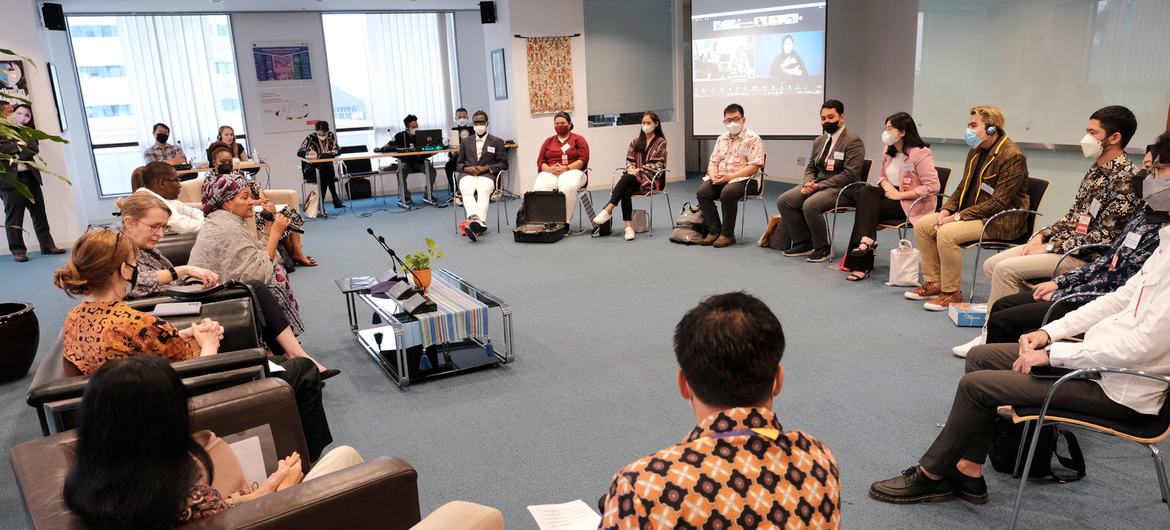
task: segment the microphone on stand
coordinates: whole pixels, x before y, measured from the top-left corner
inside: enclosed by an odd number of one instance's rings
[[[388,246],[385,242],[385,238],[381,236],[376,235],[372,229],[368,227],[366,232],[373,237],[375,240],[392,259],[392,267],[395,274],[397,274],[397,257],[394,251],[388,247]]]
[[[264,221],[275,222],[275,217],[273,213],[266,210],[259,211],[259,215]],[[297,227],[292,225],[288,225],[287,229],[300,234],[304,234],[303,229]]]

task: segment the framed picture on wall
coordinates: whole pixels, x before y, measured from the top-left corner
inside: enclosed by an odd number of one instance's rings
[[[508,99],[508,95],[504,54],[504,50],[501,48],[490,51],[490,55],[493,80],[494,96],[496,100],[504,100]]]
[[[47,63],[50,77],[51,86],[54,98],[54,103],[57,111],[60,129],[63,132],[67,131],[68,127],[63,107],[63,102],[60,90],[60,84],[58,78],[57,71],[53,63]]]

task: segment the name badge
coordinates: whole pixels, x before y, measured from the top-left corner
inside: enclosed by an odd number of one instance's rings
[[[493,153],[493,155],[496,151],[496,148],[492,146],[489,146],[485,148],[488,153]]]
[[[1087,234],[1092,217],[1090,214],[1081,214],[1078,218],[1078,220],[1075,228],[1075,232],[1079,234]]]
[[[845,156],[844,152],[841,151],[837,151],[833,153],[833,157],[832,158],[836,160],[844,160]]]
[[[1126,237],[1123,243],[1123,246],[1130,249],[1136,249],[1142,237],[1136,232],[1130,232]]]
[[[835,170],[836,164],[836,160],[832,159],[830,159],[826,161],[825,166],[825,170],[830,172]]]
[[[913,164],[911,163],[906,163],[902,165],[902,171],[905,172],[914,172],[915,168]]]
[[[566,143],[561,145],[561,149],[563,152],[567,152],[570,148],[569,144]]]
[[[1101,207],[1101,202],[1097,199],[1093,199],[1089,208],[1088,212],[1091,217],[1096,218],[1099,212]]]
[[[995,190],[994,187],[991,186],[985,182],[980,184],[981,185],[980,189],[985,192],[989,194],[994,194]]]

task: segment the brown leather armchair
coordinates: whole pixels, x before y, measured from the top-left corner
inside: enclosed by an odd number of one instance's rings
[[[178,329],[205,317],[218,321],[226,329],[219,354],[172,363],[192,396],[262,378],[268,375],[267,353],[262,347],[251,299],[234,289],[227,289],[204,301],[199,315],[167,318]],[[89,377],[83,374],[63,357],[62,337],[59,337],[55,347],[44,355],[38,366],[26,397],[26,403],[37,410],[43,434],[47,435],[73,428],[76,424],[76,410]],[[152,311],[157,303],[174,300],[164,297],[130,301],[131,306],[144,311]]]
[[[188,261],[198,233],[178,234],[168,232],[158,243],[155,248],[158,252],[168,259],[175,267],[186,265]]]
[[[240,529],[366,528],[375,527],[391,530],[406,530],[420,522],[416,472],[406,461],[397,458],[381,457],[318,478],[295,487],[235,506],[216,515],[181,527],[185,529]],[[285,456],[296,450],[303,455],[308,453],[293,393],[285,381],[269,378],[190,398],[193,429],[229,434],[268,424],[272,432],[278,455]],[[86,527],[63,503],[63,485],[74,459],[75,431],[68,431],[21,444],[11,450],[11,460],[30,526],[39,529],[81,529]]]

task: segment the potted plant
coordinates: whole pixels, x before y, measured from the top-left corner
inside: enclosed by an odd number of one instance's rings
[[[404,261],[410,270],[413,277],[415,285],[419,287],[425,292],[430,286],[432,279],[431,260],[443,257],[443,253],[437,249],[435,241],[429,238],[425,238],[426,249],[416,253],[406,255]]]

